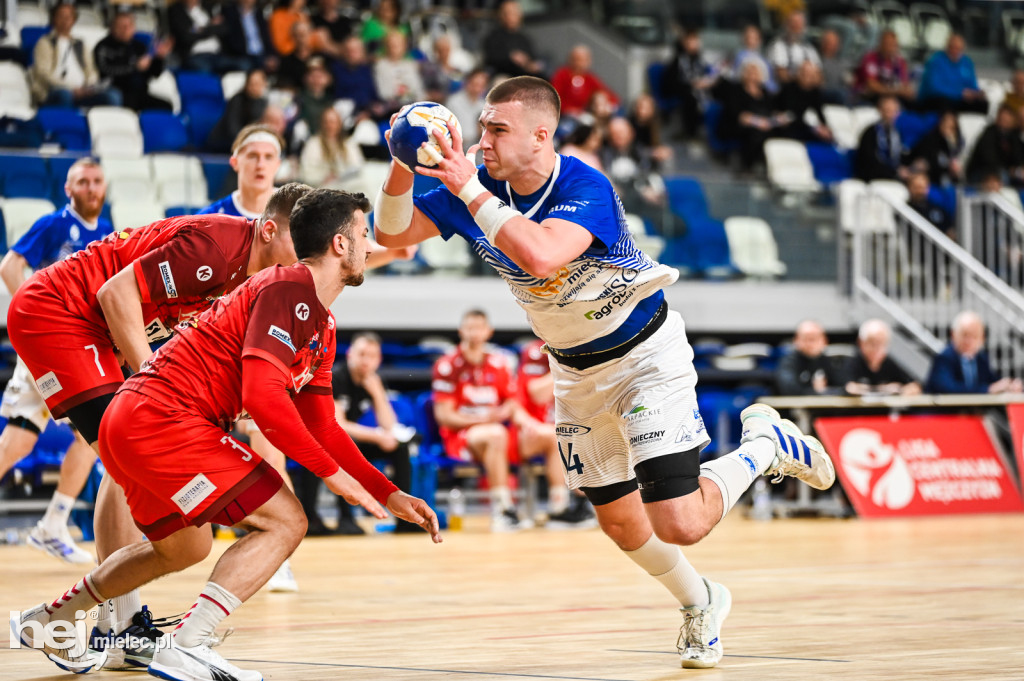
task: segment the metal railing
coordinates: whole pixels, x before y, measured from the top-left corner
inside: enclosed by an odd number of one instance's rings
[[[849,250],[849,288],[854,310],[862,315],[882,313],[932,353],[940,352],[947,343],[949,325],[961,310],[973,310],[981,316],[987,328],[986,345],[994,368],[1005,376],[1020,377],[1024,374],[1024,297],[969,252],[948,237],[905,203],[879,192],[868,190],[856,204],[856,225],[843,241]]]
[[[1019,203],[1015,205],[1002,193],[991,193],[983,195],[960,198],[960,241],[966,250],[1014,290],[1021,291],[1024,284],[1024,214]]]

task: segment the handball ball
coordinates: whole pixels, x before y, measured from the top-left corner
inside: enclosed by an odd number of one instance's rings
[[[448,143],[452,144],[452,137],[446,125],[448,121],[452,122],[455,129],[461,134],[461,128],[455,115],[443,105],[432,102],[416,102],[405,107],[395,120],[389,134],[388,145],[393,158],[406,169],[412,171],[416,166],[431,167],[437,165],[424,150],[420,148],[425,141],[440,153],[440,147],[432,132],[437,129],[443,133]]]

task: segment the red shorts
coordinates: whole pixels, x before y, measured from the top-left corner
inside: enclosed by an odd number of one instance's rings
[[[449,458],[466,461],[472,461],[473,457],[467,443],[467,434],[469,427],[454,432],[446,430],[442,431],[441,436],[445,451]],[[508,435],[507,456],[509,462],[513,464],[518,463],[520,458],[518,448],[518,430],[514,427],[505,426]]]
[[[67,410],[100,396],[114,393],[123,382],[123,374],[106,327],[89,320],[69,314],[68,307],[45,273],[39,273],[28,280],[14,295],[8,311],[8,335],[16,352],[29,369],[46,404],[54,418],[64,417]]]
[[[123,488],[136,525],[152,541],[160,540],[187,526],[201,526],[211,521],[230,526],[239,522],[272,498],[284,484],[280,475],[256,453],[212,423],[194,414],[178,411],[134,391],[124,390],[115,396],[104,416],[100,430],[100,457],[111,476]]]

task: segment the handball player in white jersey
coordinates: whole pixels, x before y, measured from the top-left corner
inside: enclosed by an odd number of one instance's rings
[[[651,260],[636,247],[627,229],[621,204],[606,177],[578,160],[555,153],[553,141],[560,110],[559,96],[547,81],[525,76],[510,79],[490,90],[480,121],[484,129],[480,142],[463,154],[461,135],[450,125],[451,145],[438,133],[439,153],[424,145],[438,165],[416,171],[443,181],[444,186],[413,199],[413,174],[394,161],[377,200],[375,226],[378,243],[392,248],[414,244],[439,234],[446,239],[459,235],[503,277],[547,349],[555,384],[556,433],[569,487],[583,490],[595,507],[601,527],[622,551],[675,595],[684,616],[677,645],[683,667],[714,667],[722,658],[720,627],[731,606],[731,596],[725,586],[701,577],[679,548],[700,541],[726,514],[758,475],[792,475],[821,490],[834,482],[834,468],[820,443],[764,405],[753,405],[742,412],[743,438],[739,449],[702,466],[698,454],[710,441],[697,409],[693,355],[680,314],[668,310],[662,289],[676,281],[678,271]],[[479,148],[484,158],[480,169],[471,160]]]

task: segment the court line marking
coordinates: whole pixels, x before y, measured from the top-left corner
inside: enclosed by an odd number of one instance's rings
[[[297,661],[284,661],[237,659],[231,659],[232,662],[254,663],[259,664],[299,665],[338,668],[351,668],[400,671],[413,671],[435,673],[510,677],[540,679],[555,679],[565,681],[633,681],[624,679],[614,679],[586,677],[562,676],[506,672],[424,668],[393,666],[311,662]]]
[[[843,660],[831,659],[770,656],[748,655],[724,654],[724,658],[740,658],[791,661],[833,662],[838,663],[850,663],[854,661],[850,660]],[[607,649],[611,652],[642,653],[677,655],[677,651],[628,650],[630,649]]]

